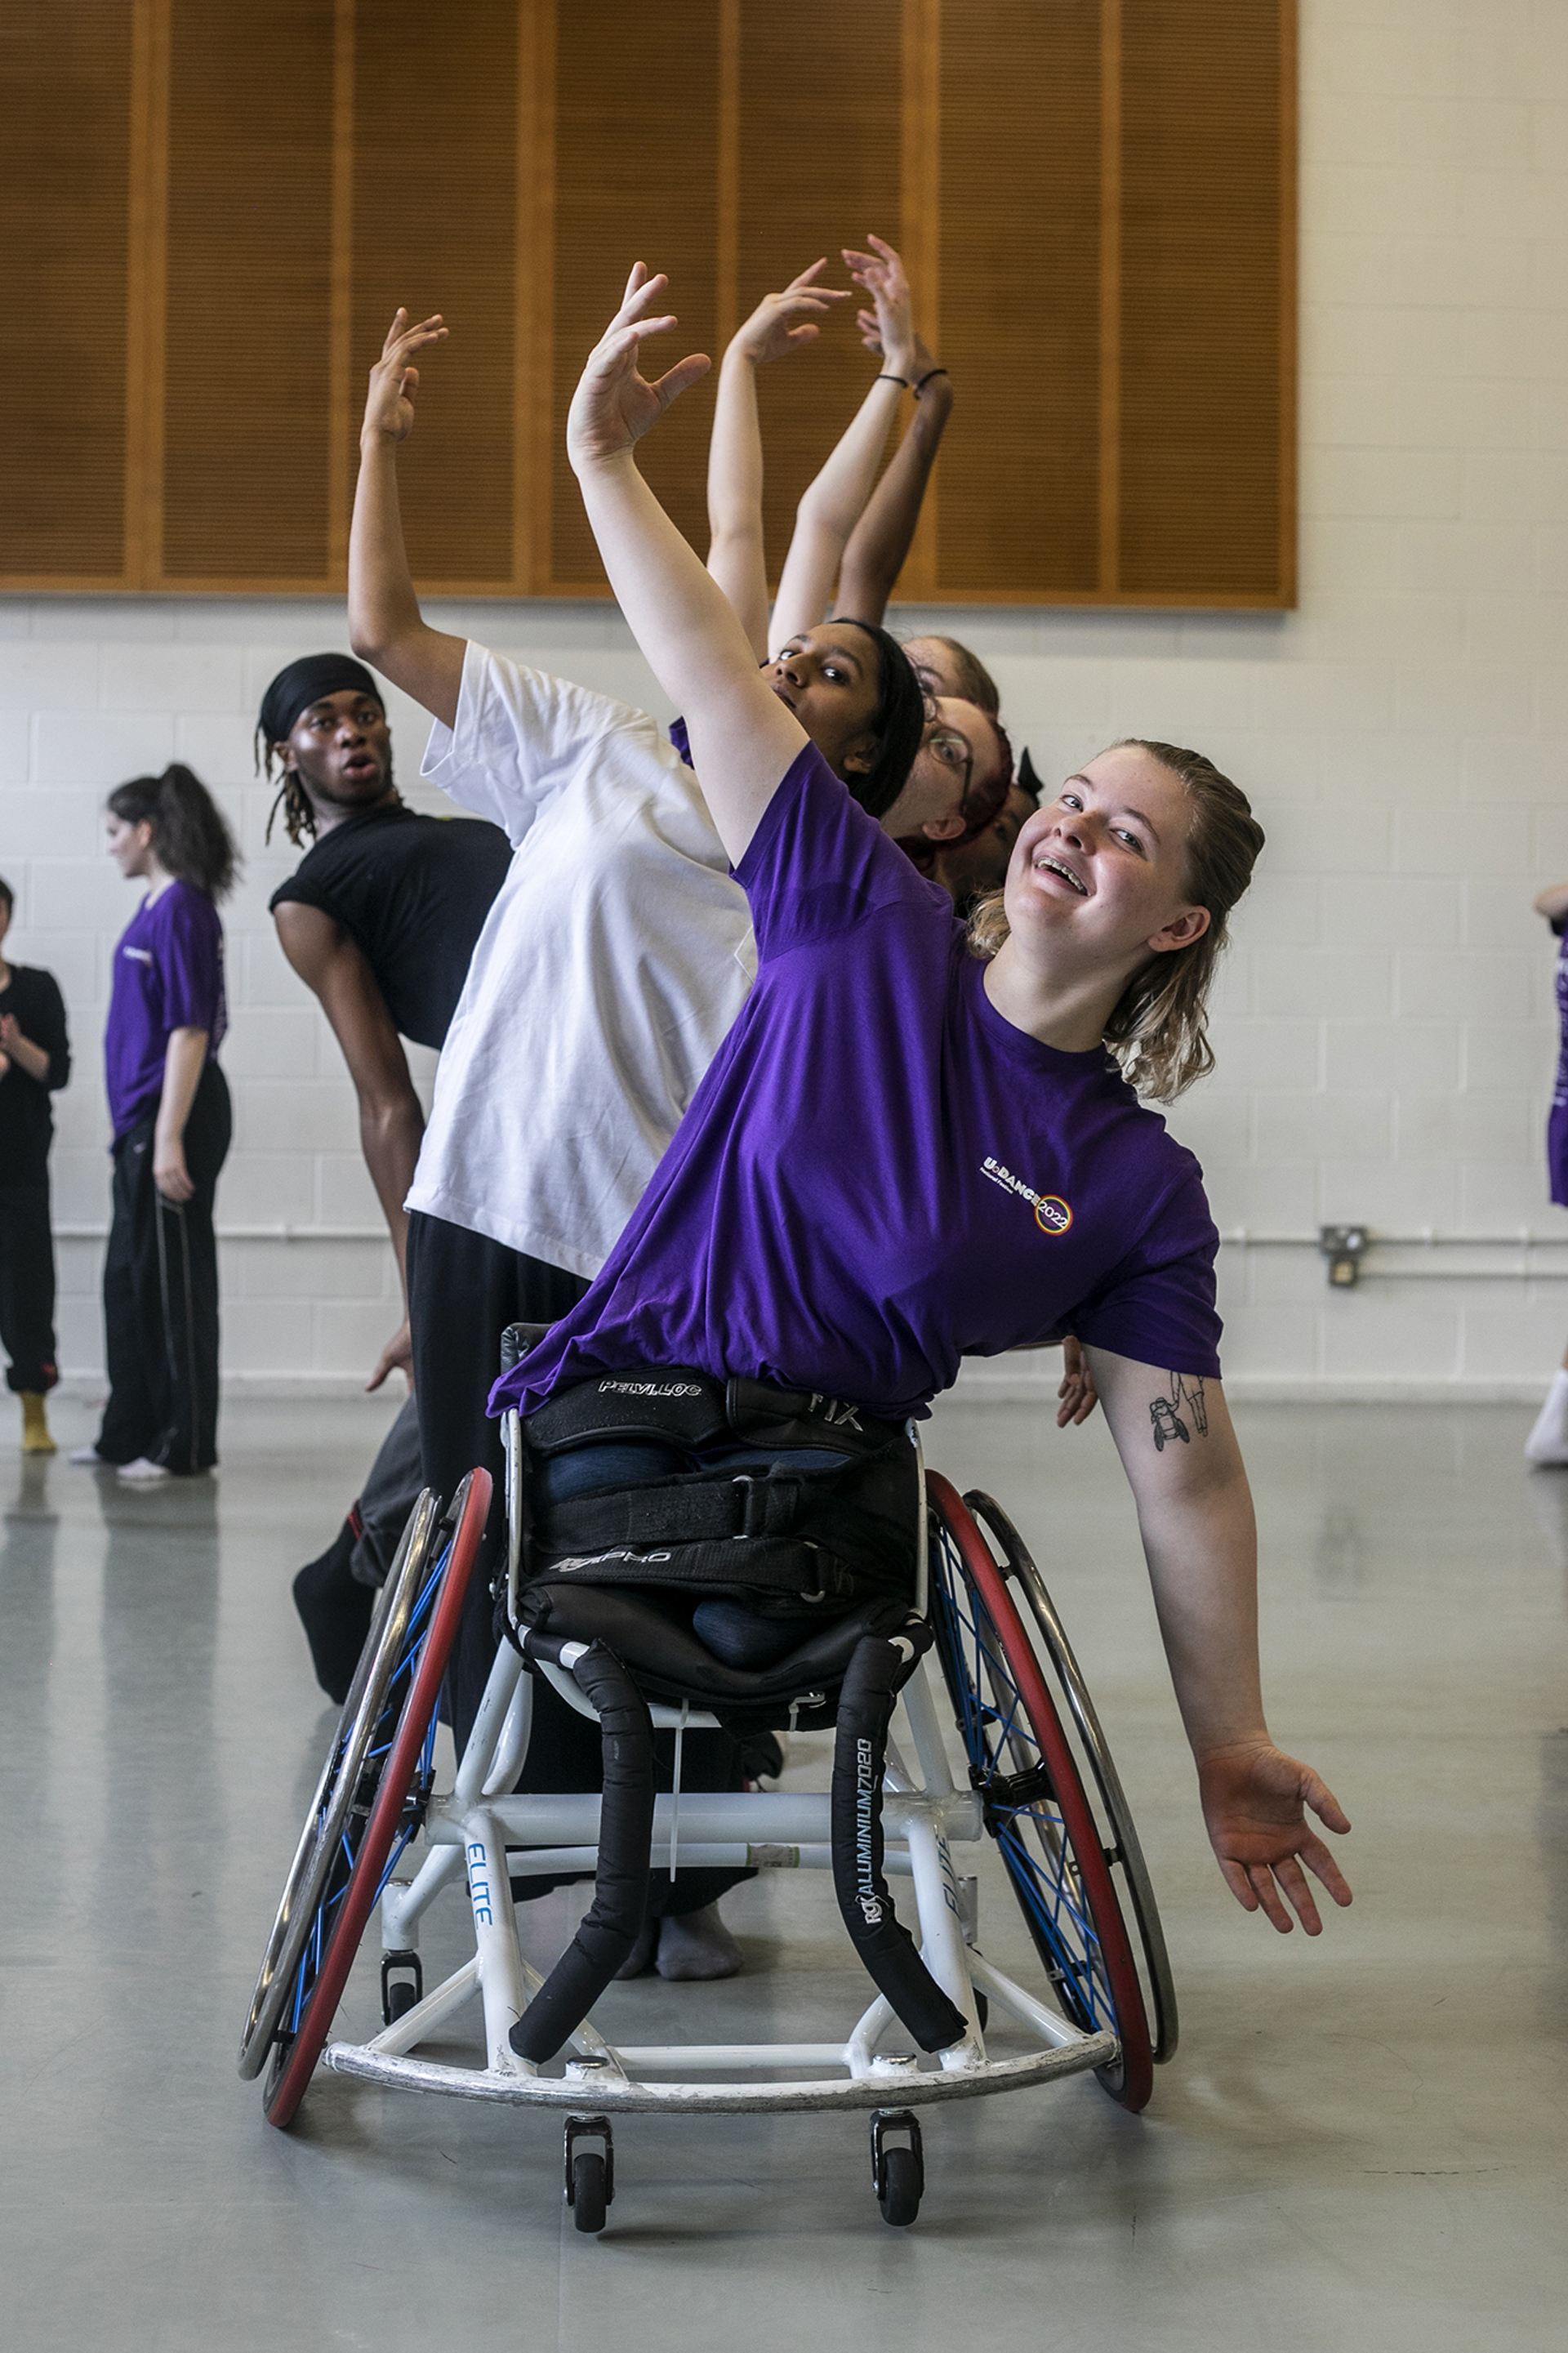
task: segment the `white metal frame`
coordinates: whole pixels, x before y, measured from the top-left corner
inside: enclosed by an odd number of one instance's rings
[[[320,2063],[337,2073],[400,2087],[521,2105],[691,2113],[905,2106],[1005,2092],[1115,2063],[1120,2046],[1111,2032],[1087,2033],[982,1957],[952,1849],[984,1836],[979,1796],[954,1787],[943,1743],[931,1653],[921,1661],[900,1696],[914,1766],[889,1741],[884,1794],[885,1871],[910,1883],[925,1966],[968,2021],[964,2041],[928,2061],[913,2052],[887,2000],[876,1998],[846,2040],[789,2043],[615,2046],[586,2019],[569,2040],[563,2074],[546,2074],[510,2050],[509,2032],[542,1981],[521,1951],[510,1881],[595,1868],[600,1800],[597,1794],[508,1795],[526,1756],[531,1720],[532,1683],[514,1648],[501,1646],[449,1795],[432,1800],[424,1828],[427,1852],[413,1881],[390,1883],[380,1898],[384,1953],[417,1952],[420,1919],[440,1890],[464,1869],[473,1920],[474,1955],[368,2044],[329,2042]],[[654,1858],[691,1869],[832,1868],[827,1793],[681,1793],[655,1801]],[[416,2058],[417,2047],[477,1992],[483,2006],[485,2063],[466,2068]],[[989,2058],[976,2011],[976,1990],[1037,2041],[1022,2057]],[[521,1470],[515,1414],[505,1419],[510,1583],[514,1596],[521,1545]],[[716,1720],[703,1710],[653,1705],[656,1727],[711,1729]],[[594,1713],[568,1672],[546,1666],[552,1684],[584,1715]],[[927,1568],[921,1513],[917,1607],[925,1609]],[[883,2052],[878,2045],[895,2026],[905,2049]],[[828,2070],[803,2082],[783,2072]]]

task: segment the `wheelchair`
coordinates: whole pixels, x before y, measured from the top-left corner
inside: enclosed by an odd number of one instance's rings
[[[449,1791],[437,1788],[434,1759],[441,1688],[491,1504],[490,1474],[476,1468],[444,1509],[429,1490],[419,1495],[394,1559],[289,1872],[240,2042],[241,2077],[262,2077],[268,2122],[289,2126],[317,2069],[374,2084],[555,2111],[563,2120],[563,2190],[578,2232],[598,2233],[616,2193],[615,2116],[842,2110],[869,2114],[872,2186],[882,2219],[898,2227],[915,2221],[925,2188],[920,2109],[1092,2073],[1121,2106],[1141,2111],[1177,2042],[1177,2009],[1158,1911],[1131,1813],[1086,1684],[1039,1570],[1001,1505],[926,1470],[909,1424],[913,1576],[897,1607],[819,1628],[750,1694],[750,1724],[834,1731],[832,1790],[680,1790],[679,1742],[685,1730],[735,1727],[737,1678],[712,1662],[692,1675],[622,1611],[614,1643],[595,1630],[591,1588],[529,1620],[530,1533],[524,1435],[515,1410],[503,1419],[507,1555],[495,1596],[502,1641]],[[670,1870],[829,1871],[847,1930],[877,1989],[868,2007],[816,2042],[636,2046],[612,2041],[591,2014],[640,1923],[650,1861]],[[605,1792],[512,1795],[528,1750],[536,1676],[605,1732]],[[525,1960],[516,1927],[514,1883],[595,1873],[595,1906],[547,1979]],[[980,1933],[978,1876],[961,1858],[992,1847],[1034,1956],[1022,1979],[986,1956]],[[425,1989],[419,1923],[443,1887],[461,1880],[472,1916],[472,1952],[443,1983]],[[330,2039],[367,1925],[380,1906],[380,2029],[363,2040]],[[465,2005],[479,2004],[483,2048],[468,2065],[419,2054]],[[677,1734],[675,1788],[656,1796],[648,1757],[653,1729]],[[898,1920],[889,1880],[910,1890],[920,1944]],[[514,1325],[503,1343],[503,1371],[539,1334]]]

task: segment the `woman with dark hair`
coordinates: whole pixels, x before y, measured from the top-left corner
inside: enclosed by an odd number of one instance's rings
[[[924,871],[942,843],[968,838],[993,820],[1013,775],[1011,749],[994,715],[922,677],[880,626],[888,595],[912,533],[939,435],[909,434],[879,486],[877,471],[903,389],[921,380],[908,280],[895,248],[874,237],[872,252],[844,250],[850,272],[876,306],[860,316],[865,340],[884,364],[825,465],[803,494],[771,615],[763,528],[763,456],[756,392],[757,367],[804,349],[820,335],[819,321],[849,293],[820,285],[821,260],[803,271],[781,292],[767,294],[729,343],[721,369],[709,463],[710,572],[727,595],[771,683],[792,709],[800,680],[830,674],[852,632],[867,633],[878,642],[879,702],[870,724],[883,735],[882,765],[894,765],[881,715],[899,665],[912,668],[927,701],[918,748],[900,758],[898,792],[889,794],[855,745],[847,758],[836,758],[808,717],[802,722],[859,801]],[[840,581],[837,612],[825,621],[836,577]],[[868,538],[881,551],[881,574],[866,551]],[[888,543],[902,539],[889,574]],[[918,467],[906,459],[912,446],[926,453]]]
[[[143,1484],[208,1470],[216,1461],[218,1362],[217,1265],[213,1220],[216,1180],[231,1140],[231,1103],[216,1055],[227,1026],[221,926],[216,904],[233,886],[239,860],[228,826],[202,783],[179,764],[118,786],[108,799],[109,849],[123,877],[146,883],[148,892],[116,947],[105,1046],[106,1081],[113,1133],[113,1209],[103,1281],[109,1396],[97,1441],[71,1455],[74,1462],[115,1467],[122,1479]]]
[[[1002,895],[973,943],[950,903],[855,807],[788,712],[759,681],[742,629],[637,470],[635,444],[710,363],[692,354],[649,384],[637,372],[642,341],[677,323],[656,313],[667,283],[636,267],[621,310],[586,364],[568,417],[568,451],[615,596],[655,674],[689,718],[696,772],[753,914],[757,983],[624,1235],[586,1294],[495,1388],[491,1409],[517,1407],[530,1433],[537,1589],[524,1588],[522,1615],[549,1629],[563,1537],[637,1524],[657,1533],[644,1552],[617,1534],[570,1550],[571,1588],[640,1585],[721,1661],[757,1669],[797,1648],[843,1586],[830,1561],[803,1594],[797,1564],[699,1540],[744,1525],[791,1537],[808,1480],[744,1464],[744,1500],[721,1515],[738,1419],[649,1450],[645,1466],[563,1428],[571,1392],[705,1375],[721,1395],[779,1395],[774,1412],[899,1425],[953,1383],[963,1361],[1074,1331],[1084,1344],[1136,1503],[1155,1603],[1216,1862],[1237,1900],[1282,1930],[1321,1927],[1304,1864],[1341,1905],[1351,1892],[1304,1810],[1342,1833],[1350,1824],[1319,1775],[1274,1746],[1264,1719],[1257,1645],[1256,1535],[1250,1493],[1220,1385],[1213,1227],[1197,1166],[1129,1083],[1169,1100],[1209,1066],[1204,1001],[1230,909],[1247,887],[1264,838],[1241,791],[1203,757],[1164,744],[1125,740],[1092,760],[1023,827]]]

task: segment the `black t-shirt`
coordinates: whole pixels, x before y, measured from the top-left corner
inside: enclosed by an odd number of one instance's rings
[[[69,1078],[70,1060],[64,1005],[57,982],[47,971],[13,965],[8,986],[0,991],[0,1015],[13,1015],[24,1038],[48,1052],[49,1063],[44,1081],[37,1080],[15,1060],[0,1080],[0,1187],[40,1187],[47,1183],[47,1157],[53,1129],[49,1092],[64,1087]]]
[[[270,908],[291,902],[319,907],[339,923],[366,955],[395,1028],[403,1036],[436,1049],[442,1044],[463,987],[475,944],[510,862],[510,847],[500,828],[481,820],[437,818],[399,806],[348,818],[311,847],[292,876],[272,895]]]

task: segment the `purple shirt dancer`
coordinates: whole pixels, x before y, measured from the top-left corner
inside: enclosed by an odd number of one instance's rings
[[[826,1392],[890,1419],[919,1414],[955,1378],[961,1359],[1075,1334],[1087,1343],[1198,1378],[1219,1377],[1214,1265],[1217,1244],[1196,1162],[1121,1078],[1106,1051],[1061,1052],[1021,1032],[993,1008],[946,892],[924,881],[808,745],[779,786],[737,871],[756,925],[760,977],[619,1243],[587,1294],[492,1394],[492,1412],[516,1401],[528,1414],[558,1389],[635,1365],[670,1364]]]
[[[206,1061],[212,1063],[227,1029],[221,922],[212,900],[190,883],[177,880],[139,909],[116,946],[111,998],[105,1035],[106,1084],[115,1144],[157,1104],[163,1084],[168,1040],[175,1029],[192,1028],[207,1032]]]

